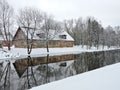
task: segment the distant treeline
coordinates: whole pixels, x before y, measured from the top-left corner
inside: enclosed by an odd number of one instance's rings
[[[73,37],[75,41],[75,45],[87,45],[88,47],[88,49],[92,47],[93,46],[97,47],[97,48],[101,45],[102,45],[104,49],[104,46],[108,46],[108,48],[112,46],[118,46],[119,48],[120,44],[120,26],[112,27],[113,26],[108,26],[105,28],[103,27],[101,23],[96,20],[96,19],[92,17],[88,17],[87,19],[83,20],[82,18],[67,20],[64,21],[64,27],[67,32]]]

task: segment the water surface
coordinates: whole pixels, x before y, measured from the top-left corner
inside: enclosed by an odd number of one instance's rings
[[[88,71],[96,69],[104,66],[116,63],[120,61],[120,50],[111,50],[109,51],[90,52],[89,52],[78,54],[71,54],[65,55],[51,56],[47,55],[46,57],[32,57],[32,59],[29,55],[28,58],[21,59],[17,60],[13,63],[9,60],[3,61],[5,62],[0,63],[0,90],[24,90],[29,88],[47,83],[65,78],[71,76],[82,73]]]

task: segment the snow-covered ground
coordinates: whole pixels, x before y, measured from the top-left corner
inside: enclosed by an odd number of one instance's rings
[[[104,48],[103,50],[102,46],[98,49],[94,47],[90,48],[92,49],[87,49],[87,48],[85,45],[84,47],[80,46],[75,46],[73,47],[56,48],[49,48],[49,54],[52,55],[56,55],[71,54],[77,54],[83,52],[88,52],[99,51],[103,51],[110,50],[119,49],[116,47],[112,47],[108,49],[108,47],[104,47]],[[8,52],[2,52],[4,51],[0,50],[0,59],[10,58],[14,58],[18,57],[23,58],[28,56],[27,51],[27,49],[23,48],[13,48],[15,47],[11,48],[11,51],[7,51],[7,49],[5,48],[2,49]],[[34,49],[33,49],[30,55],[32,56],[30,57],[45,56],[46,56],[47,52],[46,48],[36,48]]]
[[[66,79],[61,80],[50,83],[36,87],[35,87],[29,90],[120,90],[120,63],[116,63],[118,64],[111,65],[98,69],[91,71],[81,74],[66,78]]]

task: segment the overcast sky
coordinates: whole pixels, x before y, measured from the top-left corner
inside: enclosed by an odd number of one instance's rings
[[[16,12],[19,8],[21,8],[26,6],[30,6],[41,9],[43,11],[47,12],[48,14],[52,14],[55,18],[56,19],[61,21],[65,19],[68,19],[81,17],[86,18],[88,16],[93,16],[99,21],[101,21],[102,25],[105,26],[110,25],[115,26],[120,25],[120,0],[7,0],[14,8]]]

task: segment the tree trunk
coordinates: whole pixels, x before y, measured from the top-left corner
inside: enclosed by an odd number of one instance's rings
[[[46,44],[47,52],[49,52],[49,41],[47,39]]]
[[[8,41],[8,50],[10,51],[11,50],[10,45],[10,41]]]

